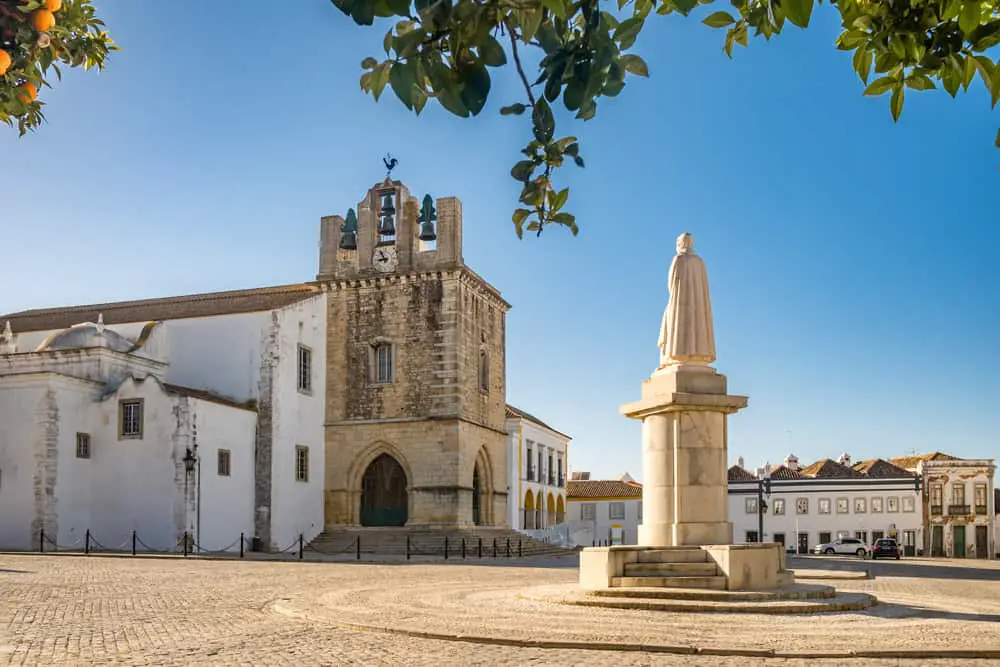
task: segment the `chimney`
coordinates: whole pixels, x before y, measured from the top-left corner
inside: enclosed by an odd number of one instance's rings
[[[798,471],[799,467],[799,459],[793,454],[789,454],[784,461],[785,467],[792,471]]]
[[[839,456],[838,462],[842,465],[849,467],[851,466],[851,457],[848,453],[844,452]]]
[[[745,470],[745,463],[744,459],[741,455],[737,460],[737,466],[740,468]]]

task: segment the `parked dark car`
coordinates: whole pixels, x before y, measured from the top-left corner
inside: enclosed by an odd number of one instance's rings
[[[881,538],[876,540],[871,552],[871,558],[876,559],[884,557],[894,558],[900,560],[900,549],[895,539],[889,538]]]

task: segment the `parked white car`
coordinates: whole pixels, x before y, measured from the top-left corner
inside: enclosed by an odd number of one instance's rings
[[[812,550],[814,554],[818,554],[831,555],[835,554],[842,555],[856,555],[863,558],[870,552],[870,547],[862,540],[855,538],[843,538],[831,542],[817,545]]]

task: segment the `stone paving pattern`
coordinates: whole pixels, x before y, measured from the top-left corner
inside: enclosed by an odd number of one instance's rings
[[[773,648],[795,652],[924,647],[1000,650],[1000,564],[926,562],[844,563],[843,567],[870,567],[876,579],[836,582],[840,589],[872,592],[885,602],[866,612],[800,617],[598,610],[547,604],[523,598],[519,593],[533,587],[564,587],[576,577],[573,561],[493,565],[288,562],[19,555],[0,555],[0,664],[31,665],[127,664],[132,665],[392,665],[599,664],[612,661],[617,665],[862,665],[891,664],[958,665],[995,664],[966,658],[916,661],[852,659],[831,660],[735,658],[489,645],[418,638],[355,628],[354,624],[527,639],[573,639],[729,648]],[[840,566],[832,559],[812,567]]]

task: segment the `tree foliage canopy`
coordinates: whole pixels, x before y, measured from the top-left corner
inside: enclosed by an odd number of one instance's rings
[[[51,72],[61,79],[60,63],[73,67],[102,68],[108,51],[117,49],[105,31],[103,22],[95,16],[95,11],[89,0],[0,0],[0,120],[11,126],[16,121],[21,134],[40,125],[44,118],[42,108],[44,104],[37,96],[42,87],[50,87]]]
[[[584,166],[576,136],[558,136],[552,104],[560,104],[582,121],[594,118],[600,98],[619,96],[630,76],[648,77],[647,63],[630,49],[653,15],[690,14],[701,5],[715,5],[715,0],[503,0],[331,0],[358,25],[372,26],[377,18],[396,19],[383,40],[386,59],[364,58],[360,86],[377,100],[388,85],[405,106],[419,114],[430,98],[458,117],[474,116],[482,112],[491,90],[490,69],[513,65],[524,88],[524,98],[510,101],[499,112],[504,115],[529,115],[532,135],[510,175],[521,184],[520,206],[512,215],[518,237],[526,230],[540,234],[548,224],[562,225],[577,233],[576,218],[565,209],[570,191],[553,185],[553,171],[569,160]],[[980,76],[995,106],[1000,98],[1000,68],[987,53],[1000,43],[1000,0],[829,0],[840,14],[843,30],[835,42],[838,49],[853,52],[853,67],[864,86],[864,95],[889,95],[889,110],[894,120],[899,118],[907,92],[935,89],[940,85],[953,97]],[[724,31],[723,49],[731,58],[735,45],[746,47],[751,34],[769,39],[790,24],[806,29],[820,0],[731,0],[726,8],[707,7],[702,23]],[[534,49],[540,57],[537,68],[529,72],[524,68],[524,51]]]

